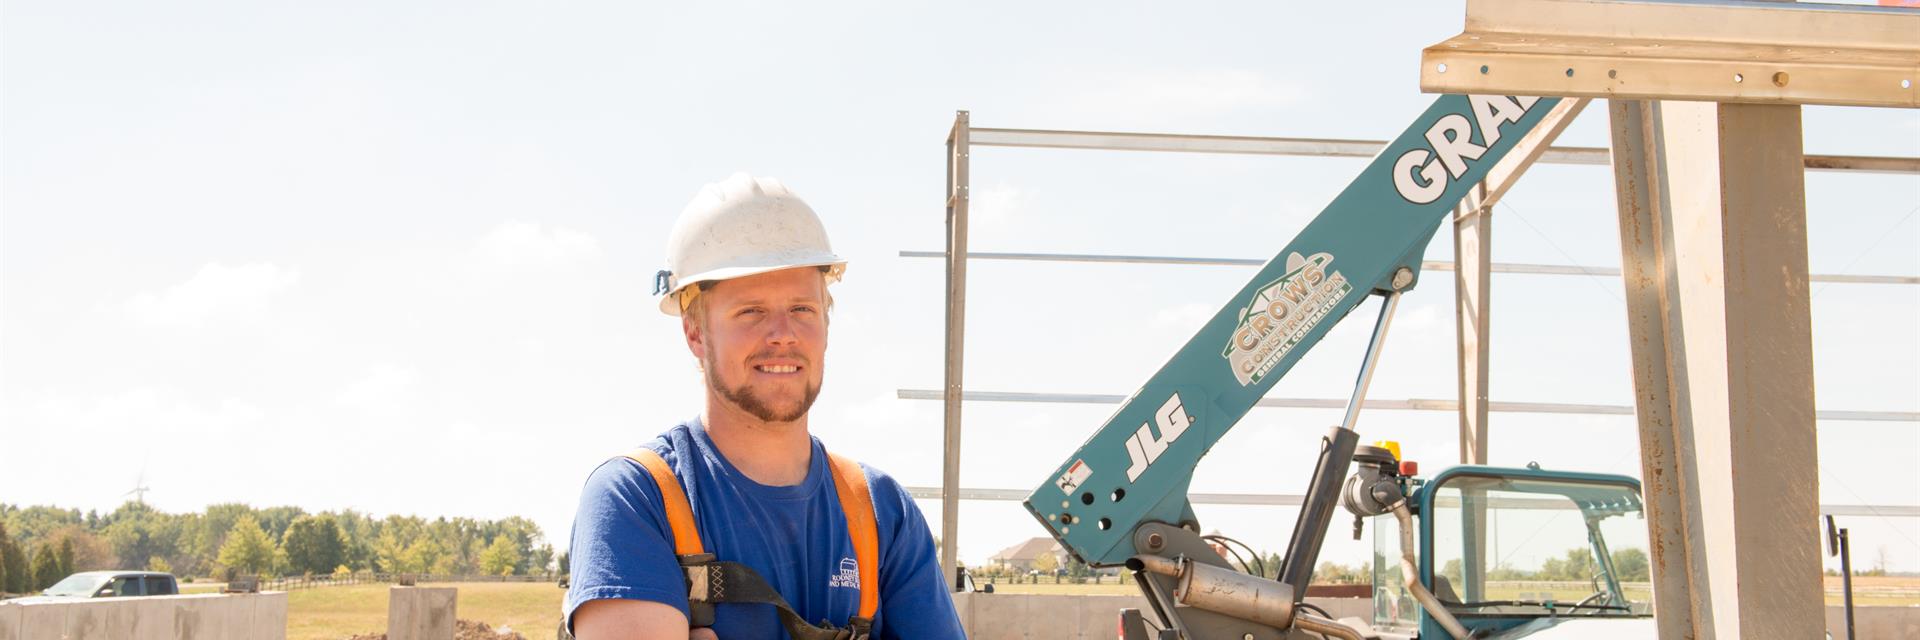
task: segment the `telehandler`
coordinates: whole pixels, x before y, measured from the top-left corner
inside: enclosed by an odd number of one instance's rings
[[[1287,638],[1488,638],[1655,637],[1649,595],[1625,587],[1614,549],[1637,548],[1644,562],[1647,534],[1638,481],[1624,476],[1488,466],[1458,466],[1423,479],[1392,443],[1362,447],[1354,427],[1399,297],[1419,283],[1423,252],[1442,221],[1538,126],[1561,127],[1574,113],[1546,117],[1563,99],[1491,95],[1443,95],[1371,162],[1358,177],[1249,281],[1024,502],[1029,511],[1075,557],[1091,566],[1126,566],[1151,605],[1151,611],[1124,610],[1119,621],[1123,640],[1257,640]],[[1188,499],[1188,480],[1201,457],[1334,325],[1372,296],[1382,297],[1378,319],[1343,422],[1325,434],[1283,563],[1273,580],[1243,563],[1237,568],[1212,547],[1218,536],[1203,536]],[[1374,524],[1373,619],[1334,619],[1303,599],[1337,504],[1353,514],[1356,538],[1369,518]],[[1528,583],[1516,563],[1579,570],[1581,580]],[[1526,164],[1517,154],[1502,170],[1515,173]]]

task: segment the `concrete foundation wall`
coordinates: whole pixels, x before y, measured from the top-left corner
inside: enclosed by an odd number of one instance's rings
[[[25,604],[0,602],[0,640],[60,639],[65,640],[284,640],[286,632],[287,606],[286,593],[270,592],[254,594],[206,594],[128,598],[111,598]]]
[[[457,588],[448,587],[395,586],[390,588],[387,640],[452,640],[456,629]]]
[[[955,603],[970,640],[1062,639],[1109,640],[1115,636],[1118,612],[1123,608],[1138,608],[1152,620],[1151,608],[1142,596],[1051,595],[955,593]],[[1855,607],[1856,640],[1899,640],[1920,639],[1920,606]],[[1324,608],[1335,617],[1358,617],[1369,621],[1372,615],[1371,600],[1364,598],[1309,598],[1308,602]],[[1844,607],[1830,606],[1826,609],[1827,627],[1837,639],[1845,639]]]
[[[1115,637],[1119,611],[1123,608],[1139,608],[1152,620],[1151,608],[1143,596],[955,593],[954,600],[969,640],[1057,639],[1062,640],[1110,640]],[[1307,602],[1322,607],[1336,618],[1354,616],[1371,619],[1371,600],[1362,598],[1308,598]]]
[[[1854,620],[1857,640],[1900,640],[1920,638],[1920,606],[1882,606],[1862,607],[1856,606]],[[1835,639],[1845,640],[1845,607],[1829,605],[1826,609],[1826,627]]]

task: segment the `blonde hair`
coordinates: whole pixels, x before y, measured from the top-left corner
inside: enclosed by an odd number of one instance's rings
[[[684,288],[677,295],[677,302],[683,316],[697,323],[703,323],[705,318],[705,304],[701,300],[703,292],[715,285],[719,281],[703,281]],[[829,321],[834,302],[828,281],[823,280],[823,292],[825,309]],[[821,267],[821,272],[824,278],[828,276],[828,267]]]

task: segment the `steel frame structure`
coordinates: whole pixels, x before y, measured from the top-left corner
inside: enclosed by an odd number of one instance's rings
[[[1607,98],[1618,213],[1657,624],[1662,638],[1810,637],[1822,632],[1820,558],[1805,542],[1818,537],[1819,489],[1801,104],[1920,108],[1920,12],[1911,9],[1729,0],[1658,2],[1627,0],[1468,0],[1465,31],[1422,52],[1423,91]]]
[[[1261,506],[1300,506],[1305,502],[1302,494],[1247,493],[1213,493],[1198,492],[1188,494],[1191,504]],[[1823,504],[1820,509],[1823,515],[1881,517],[1920,517],[1920,506],[1849,504]],[[1019,502],[1027,497],[1028,490],[964,487],[958,490],[959,500]],[[907,486],[910,496],[917,499],[941,499],[945,494],[941,487]]]
[[[1127,396],[1116,394],[1075,394],[966,390],[963,396],[964,401],[1063,404],[1120,404]],[[1636,407],[1628,405],[1490,401],[1484,403],[1488,411],[1504,413],[1533,413],[1587,415],[1636,415]],[[1370,399],[1364,402],[1364,408],[1370,410],[1423,411],[1459,412],[1464,404],[1454,400],[1422,398],[1392,399]],[[1899,411],[1821,410],[1815,416],[1820,420],[1867,422],[1895,422],[1920,423],[1920,412]],[[1342,398],[1281,398],[1267,397],[1259,401],[1256,406],[1267,408],[1326,409],[1345,409],[1349,400]],[[910,400],[945,400],[943,391],[925,389],[897,389],[896,398]]]
[[[1260,266],[1265,260],[1232,258],[1038,253],[971,252],[966,242],[971,149],[976,146],[1218,154],[1370,158],[1386,145],[1384,141],[1312,138],[1231,136],[972,127],[969,112],[959,111],[947,139],[946,251],[902,250],[901,257],[943,259],[946,273],[945,384],[942,390],[897,389],[899,399],[944,401],[942,489],[923,489],[916,497],[942,499],[941,563],[950,584],[957,559],[958,501],[974,499],[998,499],[1003,489],[960,488],[959,475],[962,405],[969,401],[1114,404],[1124,395],[967,391],[963,382],[967,263],[973,259],[1085,263],[1120,263],[1204,266]],[[1485,458],[1485,430],[1468,426],[1469,415],[1479,416],[1473,425],[1485,425],[1484,412],[1518,412],[1605,415],[1634,415],[1632,406],[1490,401],[1476,392],[1471,399],[1464,393],[1454,401],[1432,399],[1368,400],[1367,409],[1450,411],[1461,413],[1462,463]],[[1807,171],[1920,175],[1920,157],[1806,155],[1803,162]],[[1621,268],[1510,263],[1461,264],[1457,262],[1426,261],[1422,269],[1454,272],[1619,277]],[[1610,149],[1549,146],[1534,160],[1543,164],[1609,165]],[[1833,411],[1822,411],[1819,419],[1838,420],[1920,422],[1920,412]],[[1815,274],[1814,282],[1919,285],[1920,276]],[[1920,509],[1889,505],[1862,505],[1856,510],[1828,510],[1831,514],[1920,517]],[[1264,399],[1260,407],[1343,408],[1346,399]],[[1472,353],[1478,358],[1462,364],[1458,373],[1462,382],[1471,376],[1484,381],[1486,340],[1479,339]],[[1194,494],[1195,503],[1298,505],[1294,502],[1242,502],[1218,497],[1231,494]],[[1485,314],[1472,324],[1476,338],[1486,336]],[[1482,199],[1481,210],[1493,205],[1493,199]],[[1457,295],[1456,306],[1467,305]]]
[[[1198,266],[1260,266],[1264,261],[1257,259],[1202,257],[1154,256],[1011,252],[969,252],[972,260],[1102,263],[1160,264]],[[1622,276],[1622,269],[1615,267],[1495,262],[1491,264],[1491,273],[1617,277]],[[1875,275],[1871,274],[1811,274],[1811,282],[1862,284],[1920,284],[1920,276]],[[897,253],[900,257],[923,258],[945,258],[946,254],[940,251],[904,250]],[[1424,261],[1421,266],[1423,271],[1454,271],[1455,263],[1442,261]]]
[[[1818,563],[1797,543],[1818,512],[1857,508],[1874,515],[1915,515],[1917,508],[1817,504],[1813,426],[1816,419],[1858,419],[1863,416],[1813,410],[1807,282],[1818,280],[1912,284],[1910,277],[1818,277],[1806,272],[1803,171],[1810,169],[1915,173],[1916,158],[1807,157],[1800,145],[1800,104],[1920,108],[1920,12],[1902,9],[1721,0],[1654,2],[1635,0],[1469,0],[1466,32],[1423,51],[1421,88],[1428,92],[1560,96],[1574,113],[1592,98],[1607,98],[1614,143],[1606,150],[1549,148],[1555,127],[1526,152],[1535,161],[1613,165],[1617,189],[1634,358],[1636,404],[1647,489],[1662,637],[1802,636],[1818,630]],[[956,565],[958,500],[968,493],[958,479],[962,405],[967,399],[1073,401],[1055,394],[971,394],[963,386],[968,159],[972,145],[1344,157],[1370,157],[1381,145],[1367,141],[972,128],[963,110],[947,141],[947,382],[939,396],[946,405],[942,565],[950,580]],[[1489,209],[1507,185],[1492,175],[1455,214],[1455,262],[1462,462],[1485,461],[1486,373],[1486,294],[1494,271],[1592,274],[1596,271],[1562,266],[1534,271],[1489,262]],[[1231,260],[1000,253],[998,259],[1221,264]],[[1735,476],[1731,469],[1757,466],[1771,473]],[[1913,421],[1910,411],[1868,418]],[[928,397],[924,392],[901,390],[901,397]],[[1598,413],[1626,413],[1608,405]]]

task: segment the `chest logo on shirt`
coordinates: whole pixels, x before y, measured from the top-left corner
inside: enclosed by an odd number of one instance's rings
[[[840,561],[838,573],[830,577],[829,587],[842,587],[860,589],[859,575],[857,562],[851,558],[844,558]]]

